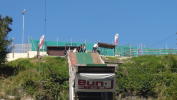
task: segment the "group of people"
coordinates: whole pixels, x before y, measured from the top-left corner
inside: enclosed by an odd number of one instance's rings
[[[74,48],[73,52],[86,52],[86,48],[85,44],[81,44],[79,48]]]
[[[86,48],[85,44],[81,44],[79,48],[74,48],[73,52],[86,52]],[[97,43],[96,43],[93,45],[92,52],[96,53],[97,51],[99,53],[98,47],[99,47]]]

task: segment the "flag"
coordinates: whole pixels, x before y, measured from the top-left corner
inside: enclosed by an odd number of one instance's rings
[[[117,32],[114,37],[114,45],[118,45],[119,41],[119,34]]]
[[[43,34],[40,38],[39,45],[38,43],[39,49],[41,49],[44,43],[44,38],[45,38]]]

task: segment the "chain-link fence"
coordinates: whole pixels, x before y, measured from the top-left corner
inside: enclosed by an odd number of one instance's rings
[[[124,57],[131,56],[129,57],[133,56],[150,55],[160,55],[173,54],[177,54],[177,48],[166,49],[162,49],[146,48],[142,48],[126,45],[120,45],[116,46],[115,50],[113,49],[103,48],[99,48],[101,55],[110,56],[116,56],[114,55],[121,56],[126,56]],[[69,42],[52,41],[45,41],[42,51],[47,51],[47,46],[79,46],[83,43],[71,42],[73,43]],[[28,43],[28,45],[24,44],[25,45],[23,48],[23,46],[19,44],[14,48],[18,48],[14,50],[17,52],[24,52],[30,49],[30,50],[35,51],[37,51],[37,47],[39,42],[38,40],[31,40],[29,45]],[[86,45],[87,52],[88,51],[92,51],[94,43],[84,43]]]

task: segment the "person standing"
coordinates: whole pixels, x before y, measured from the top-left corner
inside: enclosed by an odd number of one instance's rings
[[[80,47],[79,52],[83,52],[83,45],[81,43]]]
[[[77,52],[77,48],[74,48],[73,52],[76,53]]]
[[[82,47],[84,53],[85,51],[86,53],[86,47],[84,43],[83,45],[83,49]]]
[[[96,42],[93,46],[93,50],[91,51],[96,52],[97,52],[98,46],[98,44]]]

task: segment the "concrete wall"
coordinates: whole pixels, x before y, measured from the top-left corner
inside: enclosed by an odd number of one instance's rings
[[[37,51],[29,51],[26,53],[8,53],[7,56],[7,61],[11,61],[15,60],[19,58],[32,58],[36,56],[37,55]],[[47,56],[47,52],[40,52],[40,56]]]

